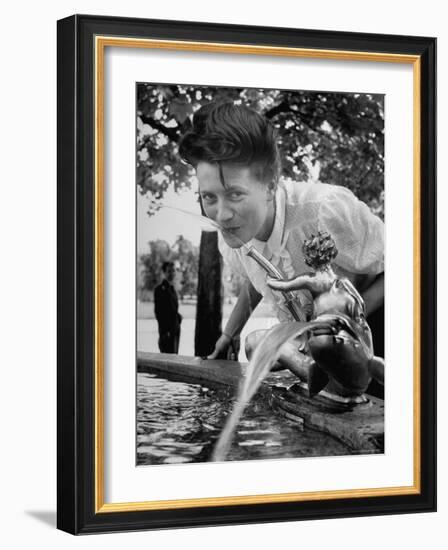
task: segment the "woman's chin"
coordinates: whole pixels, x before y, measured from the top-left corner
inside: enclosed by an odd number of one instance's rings
[[[230,233],[224,232],[222,232],[222,235],[225,242],[230,248],[238,248],[242,247],[245,243],[242,239],[237,236]]]

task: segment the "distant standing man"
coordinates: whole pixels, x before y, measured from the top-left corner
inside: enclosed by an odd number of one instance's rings
[[[164,262],[162,266],[163,281],[155,288],[154,295],[154,309],[159,329],[159,348],[161,353],[178,353],[180,333],[180,327],[182,318],[178,311],[178,298],[177,293],[173,285],[175,274],[175,267],[173,262]]]

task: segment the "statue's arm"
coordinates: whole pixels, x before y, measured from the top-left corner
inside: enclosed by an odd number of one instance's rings
[[[312,293],[313,297],[329,290],[334,279],[334,273],[331,271],[331,275],[327,272],[317,272],[315,273],[310,273],[302,274],[289,280],[285,279],[279,280],[271,278],[267,279],[268,286],[277,291],[291,291],[303,289],[309,290]]]

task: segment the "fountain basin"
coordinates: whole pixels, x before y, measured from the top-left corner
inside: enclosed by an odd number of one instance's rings
[[[302,387],[294,383],[298,380],[286,370],[269,375],[261,385],[257,393],[266,399],[277,413],[296,423],[299,429],[308,428],[328,435],[336,439],[349,449],[347,454],[371,454],[384,452],[384,402],[380,399],[367,395],[367,403],[355,406],[340,406],[330,403],[319,395],[309,399]],[[138,372],[154,374],[175,382],[186,382],[212,388],[227,387],[232,393],[236,392],[241,380],[245,374],[247,365],[235,361],[217,360],[210,360],[170,354],[140,352],[136,355]]]

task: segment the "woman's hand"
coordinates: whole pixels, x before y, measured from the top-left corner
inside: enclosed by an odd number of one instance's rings
[[[240,338],[232,338],[230,335],[223,333],[216,342],[214,351],[206,359],[226,359],[236,361],[238,358],[239,349],[240,345]]]
[[[256,307],[262,298],[260,294],[255,290],[250,281],[246,280],[243,284],[237,301],[231,313],[228,321],[225,327],[224,331],[216,342],[214,351],[206,358],[211,359],[224,359],[237,360],[240,347],[240,340],[239,336],[241,332],[252,312]]]

